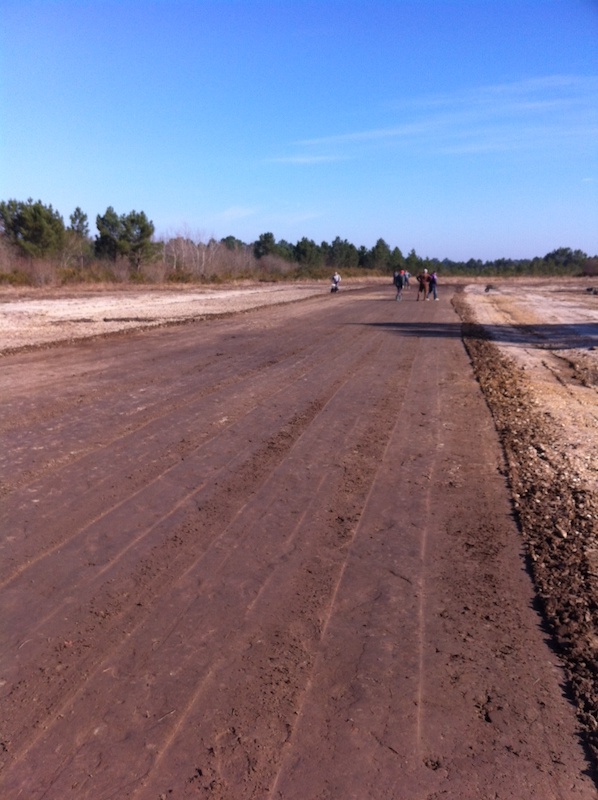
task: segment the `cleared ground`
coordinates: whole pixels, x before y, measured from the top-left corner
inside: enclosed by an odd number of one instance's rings
[[[7,798],[384,798],[594,798],[591,722],[576,717],[573,656],[566,640],[557,652],[539,614],[521,536],[510,499],[516,460],[507,446],[505,462],[496,428],[462,339],[462,322],[449,300],[456,287],[445,287],[439,303],[416,303],[414,290],[396,304],[392,287],[380,285],[328,295],[324,286],[303,302],[265,307],[228,317],[5,355],[2,359],[0,601],[2,605],[0,678],[2,696],[0,793]],[[464,332],[479,380],[497,350],[470,319]],[[464,319],[471,307],[462,291],[455,298]],[[476,342],[491,349],[475,353]]]

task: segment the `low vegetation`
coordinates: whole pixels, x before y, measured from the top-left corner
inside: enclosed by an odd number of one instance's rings
[[[403,268],[414,274],[425,268],[440,271],[445,275],[493,276],[536,275],[598,275],[598,256],[590,257],[580,250],[561,248],[533,259],[483,261],[474,259],[464,262],[421,257],[412,249],[405,257],[399,247],[391,248],[381,237],[370,250],[337,237],[331,242],[317,243],[305,237],[294,244],[276,239],[271,232],[263,233],[253,243],[245,243],[233,236],[206,242],[181,234],[156,240],[154,224],[142,210],[119,215],[112,207],[96,217],[97,234],[92,237],[87,216],[78,206],[70,216],[70,224],[50,205],[30,199],[25,202],[12,199],[0,202],[0,283],[15,285],[62,285],[72,283],[198,283],[248,279],[273,281],[325,278],[334,270],[340,270],[345,276],[369,274],[381,276]]]

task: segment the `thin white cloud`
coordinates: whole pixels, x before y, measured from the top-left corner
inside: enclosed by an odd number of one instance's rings
[[[366,130],[302,140],[295,143],[300,146],[312,146],[361,142],[392,139],[420,134],[429,131],[430,122],[418,122],[416,123],[404,124],[386,128]]]
[[[568,142],[592,144],[597,141],[598,117],[598,76],[581,77],[557,75],[492,86],[485,86],[447,94],[417,98],[392,109],[390,113],[401,115],[402,121],[399,125],[346,132],[302,140],[294,144],[312,153],[301,157],[306,160],[319,158],[318,149],[337,147],[337,157],[356,157],[363,147],[390,146],[416,148],[420,151],[443,153],[468,153],[516,150],[562,145]]]
[[[545,102],[545,101],[560,102],[578,98],[593,102],[598,94],[598,76],[575,76],[554,75],[501,84],[489,85],[453,92],[416,98],[405,104],[400,104],[399,108],[409,106],[417,108],[431,108],[454,107],[462,105],[478,107],[489,105],[498,108],[519,103],[522,98],[524,103]]]
[[[266,159],[266,163],[294,164],[299,165],[308,165],[335,162],[343,160],[347,160],[348,156],[324,155],[309,155],[297,154],[299,155],[294,155],[279,157],[274,157]]]

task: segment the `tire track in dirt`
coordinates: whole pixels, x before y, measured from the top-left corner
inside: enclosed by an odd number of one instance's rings
[[[362,784],[375,788],[376,798],[397,798],[397,786],[389,790],[375,766],[380,757],[376,753],[384,750],[390,760],[399,758],[407,766],[411,749],[423,761],[425,754],[423,713],[426,676],[424,653],[426,640],[426,562],[430,504],[430,483],[434,473],[440,469],[439,434],[434,426],[439,416],[439,395],[431,391],[435,379],[422,380],[422,374],[437,373],[438,357],[422,341],[414,340],[411,366],[396,408],[396,417],[377,467],[377,475],[364,502],[352,549],[347,558],[337,592],[336,608],[331,609],[331,626],[321,646],[317,664],[318,678],[304,695],[297,733],[286,746],[276,779],[266,797],[297,800],[306,796],[351,797],[352,787]],[[383,669],[394,672],[400,656],[387,637],[396,637],[391,622],[399,613],[400,603],[405,603],[408,617],[402,620],[401,635],[413,642],[412,671],[408,686],[388,686],[389,699],[377,697],[375,686]],[[384,533],[382,538],[400,536],[403,523],[413,527],[413,538],[399,562],[391,557],[392,547],[382,556],[384,577],[369,574],[365,582],[360,575],[360,555],[382,546],[372,541],[380,536],[371,534],[372,516],[377,520],[377,534]],[[392,710],[410,732],[407,754],[393,747],[393,732],[387,734],[379,718],[392,717]],[[344,709],[338,708],[344,697],[365,673],[371,676],[359,692],[366,692],[368,698],[353,696]],[[397,497],[391,508],[380,509],[380,484],[390,484]],[[329,722],[333,718],[344,721],[347,731],[342,729],[335,744],[329,745]],[[405,495],[408,490],[399,478],[406,470],[417,489],[415,497],[407,502]],[[353,749],[354,745],[372,750],[364,778],[364,764]],[[371,655],[372,639],[365,621],[376,619],[371,628],[381,638],[375,655]],[[330,780],[322,777],[318,764],[322,751],[330,766]],[[386,710],[385,703],[393,704],[392,695],[403,691],[407,698]],[[407,504],[405,523],[397,509]],[[406,434],[405,419],[416,433]],[[370,731],[361,714],[371,719]],[[342,771],[336,768],[337,762],[347,765]],[[397,454],[397,441],[403,441]],[[351,657],[346,658],[345,646]]]
[[[243,425],[252,429],[248,435],[236,426],[237,420],[225,426],[220,425],[217,435],[195,447],[189,446],[186,450],[184,458],[187,462],[201,454],[208,445],[212,445],[212,449],[223,449],[222,439],[226,436],[231,440],[228,448],[231,460],[220,469],[226,470],[233,468],[234,459],[242,459],[249,456],[254,447],[250,441],[259,438],[259,421],[251,420],[251,414],[263,417],[259,407],[268,394],[271,401],[280,395],[286,395],[291,406],[294,401],[291,395],[293,385],[297,385],[299,381],[311,379],[318,385],[324,386],[330,379],[329,370],[325,362],[320,362],[319,369],[327,373],[320,376],[315,375],[316,366],[312,365],[307,370],[303,369],[273,393],[266,390],[261,392],[256,399],[256,392],[251,389],[252,405],[249,409],[241,407]],[[105,508],[94,517],[86,522],[66,539],[62,539],[53,543],[48,551],[37,552],[36,561],[70,543],[83,533],[92,525],[102,520],[142,492],[147,491],[151,494],[155,492],[157,484],[171,471],[185,472],[189,470],[188,464],[182,464],[180,456],[175,463],[154,477],[144,476],[145,480],[141,489],[129,493],[111,508]],[[343,368],[359,355],[359,347],[354,346],[352,350],[346,351],[343,359],[337,358],[337,367]],[[21,572],[31,567],[35,562],[29,554],[21,553],[21,558],[26,562],[21,568]],[[213,413],[212,425],[222,413],[222,402],[218,397]],[[66,507],[58,511],[54,510],[51,517],[60,516],[68,512],[72,520],[72,510]],[[7,527],[17,527],[21,522],[18,516],[16,520],[10,519],[4,521]],[[249,446],[239,453],[237,444],[239,440],[250,442]],[[292,413],[292,408],[286,411],[281,407],[278,411],[281,418]],[[84,498],[84,494],[75,490],[77,506]],[[196,471],[209,472],[209,460],[212,456],[208,453],[208,463]],[[75,488],[72,481],[68,480],[67,491],[72,493]],[[3,577],[3,585],[7,585],[14,577]],[[213,483],[218,476],[211,473],[210,479]],[[42,516],[37,522],[47,524]],[[269,418],[265,424],[268,429],[271,423]],[[144,456],[134,456],[143,462]],[[187,496],[192,497],[195,492],[189,491]],[[114,462],[115,458],[109,454],[110,461]],[[46,527],[46,536],[52,528]],[[85,503],[86,510],[90,507],[90,503]],[[230,409],[227,404],[227,417]],[[362,358],[368,358],[367,352]],[[275,380],[279,380],[279,376],[275,375]],[[102,488],[100,484],[94,488]],[[174,483],[176,478],[170,478]],[[104,507],[106,501],[102,499]]]
[[[168,399],[164,399],[163,386],[154,379],[147,385],[148,358],[139,356],[143,366],[140,377],[124,383],[119,379],[117,394],[113,381],[101,391],[95,390],[82,395],[78,392],[68,407],[58,398],[46,414],[36,414],[44,424],[57,417],[64,420],[41,430],[39,418],[35,420],[18,410],[10,413],[10,403],[7,404],[7,417],[14,421],[8,431],[3,431],[6,450],[11,452],[10,476],[5,478],[4,493],[28,485],[41,475],[89,456],[95,458],[95,449],[82,454],[78,430],[83,427],[86,439],[95,439],[95,432],[90,429],[90,410],[93,409],[93,422],[99,435],[107,429],[107,423],[123,418],[118,435],[104,442],[102,446],[110,446],[119,439],[129,440],[136,437],[147,426],[157,426],[166,417],[184,414],[190,405],[196,405],[214,393],[238,390],[244,381],[251,380],[265,370],[289,364],[294,371],[310,358],[317,357],[317,352],[327,346],[333,356],[340,352],[337,343],[311,343],[299,358],[295,346],[269,355],[272,345],[252,357],[253,365],[247,365],[243,353],[233,354],[223,350],[196,364],[193,349],[189,347],[194,363],[173,373],[173,385]],[[46,462],[38,465],[34,469],[27,465],[24,476],[19,482],[14,473],[18,463],[16,454],[19,450],[31,455],[30,443],[33,435],[36,441],[35,452],[47,451],[51,444],[56,454],[46,456]],[[123,356],[136,372],[140,370],[132,354],[127,353],[125,344],[116,358]],[[198,388],[195,376],[199,373],[205,388]],[[287,379],[281,368],[281,383]],[[143,407],[134,407],[138,397]],[[103,414],[101,408],[109,403]],[[150,390],[156,396],[151,400]],[[234,340],[242,336],[233,334]]]
[[[173,402],[169,415],[175,418],[170,427],[164,426],[165,418],[161,416],[151,421],[152,426],[157,429],[155,434],[149,433],[144,425],[126,433],[124,437],[111,440],[106,447],[119,443],[119,451],[106,454],[109,461],[105,468],[97,464],[85,470],[85,464],[78,464],[79,470],[85,472],[81,479],[87,481],[87,475],[93,475],[92,483],[77,486],[77,476],[70,475],[64,479],[65,506],[58,511],[55,500],[49,518],[68,513],[71,520],[78,507],[82,516],[87,515],[90,509],[89,494],[96,507],[95,518],[104,516],[106,503],[110,501],[102,495],[103,487],[114,482],[110,469],[117,463],[121,471],[128,475],[121,489],[121,500],[109,500],[116,505],[135,491],[134,486],[145,488],[153,481],[159,480],[164,456],[154,457],[160,446],[154,436],[165,442],[161,446],[166,452],[173,451],[169,458],[175,470],[181,459],[192,456],[213,439],[212,426],[220,433],[230,427],[242,416],[246,416],[256,411],[265,400],[270,398],[272,391],[266,384],[263,389],[260,384],[265,377],[280,384],[275,390],[276,394],[288,393],[289,387],[309,378],[315,367],[311,362],[306,364],[307,356],[303,354],[298,358],[293,350],[293,360],[288,366],[284,363],[273,368],[270,359],[264,367],[255,370],[238,385],[235,378],[214,388],[208,375],[208,387],[196,394],[191,403],[182,407]],[[318,344],[314,357],[326,355],[339,365],[346,360],[354,357],[357,345],[347,348],[340,342],[336,345]],[[226,395],[227,416],[232,419],[227,426],[222,424],[221,393]],[[31,514],[31,489],[30,485],[22,495],[24,508]],[[42,504],[36,510],[36,525],[46,524]],[[179,419],[180,411],[198,408],[187,418],[184,427]],[[3,521],[8,528],[22,524],[18,518]],[[92,463],[98,460],[100,453],[96,451],[86,459]],[[36,487],[37,494],[43,497],[47,492],[43,485]],[[81,528],[95,520],[93,516],[78,523]],[[126,455],[131,469],[121,463],[122,454]],[[20,555],[22,561],[32,557],[25,553]],[[199,432],[191,432],[199,423],[202,427]],[[96,479],[97,472],[109,477]],[[56,477],[53,472],[48,479],[55,482]],[[247,404],[246,395],[250,396],[251,405]],[[153,462],[150,466],[145,466],[147,461]],[[35,545],[39,556],[39,543]],[[52,528],[46,527],[46,535]]]
[[[334,619],[318,652],[321,670],[304,705],[305,722],[294,732],[271,799],[302,800],[306,797],[369,797],[378,800],[407,800],[499,796],[541,800],[596,796],[595,785],[586,776],[572,718],[548,719],[561,690],[530,609],[531,595],[517,555],[517,539],[505,495],[495,494],[502,481],[492,464],[501,460],[493,442],[489,415],[480,417],[471,375],[459,373],[467,367],[461,344],[454,341],[421,348],[411,389],[404,400],[411,413],[404,427],[399,425],[369,502],[363,510]],[[474,419],[476,423],[474,438],[465,435]],[[434,368],[434,346],[439,350]]]
[[[94,571],[92,579],[85,582],[85,591],[90,594],[95,591],[95,587],[108,574],[133,550],[137,559],[144,539],[159,527],[174,527],[176,532],[182,524],[170,518],[205,492],[206,488],[219,482],[229,472],[258,474],[255,465],[264,463],[264,453],[282,452],[295,437],[293,430],[302,428],[328,399],[319,399],[314,402],[312,407],[286,423],[283,433],[270,439],[262,449],[255,452],[253,448],[246,448],[240,452],[231,453],[229,460],[210,473],[210,482],[206,481],[186,492],[169,506],[168,510],[149,526],[136,533],[122,546],[110,555],[108,544],[101,548],[106,556],[103,564],[93,563]],[[55,554],[68,564],[75,562],[75,557],[69,557],[67,545],[72,545],[78,554],[80,546],[75,540],[89,532],[89,528],[103,522],[116,511],[122,511],[125,517],[131,517],[131,509],[127,506],[135,496],[146,489],[144,488],[93,520],[83,529],[78,531],[69,540],[58,543],[52,550],[41,552],[36,559],[28,561],[18,573],[8,577],[0,587],[5,588],[44,559]],[[55,609],[44,618],[38,616],[45,604],[43,600],[39,609],[30,606],[28,610],[38,620],[36,628],[42,627],[51,619],[62,612],[60,608]],[[218,495],[210,496],[200,502],[221,508],[224,502]],[[166,470],[146,487],[151,493],[155,492],[169,470]],[[73,567],[71,573],[62,577],[62,581],[70,584],[76,580],[77,569]],[[41,580],[48,567],[40,564],[37,577],[28,579],[34,582]],[[225,487],[220,489],[220,494],[230,494],[230,486],[225,482]],[[340,386],[332,386],[333,395]],[[278,441],[285,438],[285,444],[281,446]],[[192,505],[195,518],[196,504]],[[176,480],[170,479],[170,483],[176,485]],[[135,528],[139,527],[137,514]],[[86,537],[86,546],[89,546],[89,537]],[[219,445],[215,437],[213,443]],[[83,601],[80,594],[77,600]],[[156,546],[150,543],[152,550]],[[36,627],[29,634],[35,633]],[[255,430],[252,425],[252,436]]]
[[[361,361],[367,361],[371,355],[371,353],[366,352],[360,355]],[[113,613],[104,611],[102,614],[102,620],[106,617],[111,617]],[[268,443],[266,446],[266,450],[271,451],[273,447],[272,443]],[[251,467],[249,471],[253,471]],[[72,651],[69,651],[69,656]],[[223,491],[225,492],[228,490],[226,489]],[[352,356],[355,358],[355,355]]]
[[[62,712],[61,711],[61,713],[62,713]]]
[[[268,800],[281,796],[278,786],[283,772],[287,767],[294,735],[303,723],[307,704],[314,682],[314,672],[318,668],[321,655],[315,661],[313,667],[295,711],[297,719],[295,724],[289,733],[289,737],[282,747],[279,762],[275,773],[272,777],[266,790]],[[327,612],[323,621],[320,639],[320,643],[326,639],[328,629],[334,614],[337,610],[339,592],[345,578],[353,544],[358,535],[361,522],[361,516],[354,527],[346,554],[336,580]],[[402,412],[404,412],[404,395],[397,410],[397,419],[389,433],[388,439],[383,451],[380,455],[380,460],[366,496],[362,507],[366,508],[370,500],[374,486],[377,473],[385,459],[390,442],[396,432]],[[407,383],[411,381],[412,368],[408,375]],[[403,393],[407,392],[404,387]]]
[[[161,343],[172,341],[172,337],[160,337],[149,333],[145,338],[133,334],[119,345],[113,343],[114,356],[98,360],[94,369],[89,369],[80,376],[70,371],[61,381],[59,391],[66,396],[72,407],[67,415],[61,399],[40,411],[38,402],[32,406],[30,396],[26,394],[19,399],[27,408],[12,408],[7,391],[6,406],[12,415],[9,430],[30,433],[36,422],[67,416],[59,435],[70,430],[73,412],[80,414],[89,429],[86,405],[93,404],[95,415],[102,400],[110,399],[110,418],[131,414],[130,393],[142,387],[142,392],[154,393],[154,402],[161,406],[169,405],[163,398],[162,384],[152,374],[152,369],[159,363],[162,374],[165,370],[172,376],[173,388],[184,386],[195,392],[195,374],[201,371],[203,379],[211,385],[217,385],[222,378],[228,383],[238,378],[231,376],[231,364],[238,359],[241,376],[263,368],[264,362],[269,366],[294,354],[295,344],[288,348],[283,342],[273,343],[264,342],[260,350],[254,349],[245,352],[244,344],[247,339],[247,324],[229,321],[224,328],[223,336],[217,336],[224,326],[194,329],[195,338],[189,337],[189,343],[178,348],[176,365],[167,361],[168,347]],[[38,354],[32,354],[26,363],[35,369],[40,390],[55,377]],[[4,380],[10,385],[14,359],[3,362]],[[74,377],[84,377],[89,396],[81,395],[77,382],[72,386]],[[204,332],[208,341],[208,352],[204,357],[196,350],[198,337],[203,350],[205,346],[201,339]],[[75,351],[78,359],[84,359],[90,345],[82,345]],[[113,374],[118,374],[118,395],[114,391]],[[68,359],[63,352],[55,356],[59,364]],[[267,360],[273,345],[277,348],[273,359]],[[169,398],[171,406],[175,398],[174,394]],[[124,379],[122,361],[126,363]],[[248,365],[245,359],[249,359],[254,365]],[[84,401],[86,408],[79,408]]]
[[[304,330],[279,318],[271,330],[275,336],[297,336],[297,348],[320,342],[318,364],[284,391],[267,368],[255,381],[268,380],[269,398],[235,423],[173,471],[143,504],[162,514],[204,477],[206,489],[175,517],[170,516],[111,569],[109,551],[97,555],[96,566],[81,570],[75,588],[48,569],[44,587],[18,580],[23,599],[35,592],[64,607],[65,618],[53,617],[55,638],[41,658],[27,655],[28,643],[6,655],[20,661],[24,683],[1,687],[8,712],[0,722],[4,764],[0,784],[9,800],[57,800],[76,795],[78,800],[196,798],[215,800],[359,796],[379,800],[484,797],[488,790],[519,798],[521,786],[538,787],[526,800],[553,800],[591,797],[569,717],[558,723],[562,700],[555,677],[540,664],[545,657],[516,577],[518,561],[505,559],[502,574],[495,571],[485,536],[500,549],[511,534],[502,483],[492,475],[493,443],[482,423],[469,450],[459,437],[471,421],[480,421],[479,398],[458,372],[467,368],[460,343],[451,336],[452,312],[436,304],[380,303],[384,295],[373,293],[362,301],[337,297],[327,319],[306,313]],[[447,342],[400,335],[396,318],[422,326],[429,317],[447,320]],[[96,533],[103,550],[119,534],[105,522]],[[99,583],[83,598],[87,576],[106,567]],[[514,628],[508,612],[520,602],[525,625]],[[329,339],[339,345],[336,360],[326,356]],[[27,618],[23,604],[23,639],[35,621]],[[541,693],[531,685],[537,676],[547,686]],[[131,514],[150,512],[136,501]],[[531,724],[544,732],[529,734]]]
[[[273,771],[272,758],[268,754],[267,739],[275,739],[277,748],[290,737],[298,713],[302,684],[309,679],[313,653],[318,646],[335,602],[335,590],[338,585],[338,572],[342,573],[359,518],[358,512],[375,474],[380,450],[373,450],[374,442],[384,442],[385,429],[393,418],[389,411],[390,402],[387,395],[369,416],[367,433],[358,434],[357,430],[346,437],[350,449],[343,462],[343,482],[348,479],[350,483],[335,496],[333,508],[338,512],[330,532],[333,537],[331,544],[326,545],[326,538],[320,540],[320,544],[309,548],[314,554],[300,572],[300,581],[292,580],[298,598],[292,603],[285,603],[284,607],[296,609],[291,613],[294,618],[288,629],[280,620],[275,625],[274,640],[258,641],[268,655],[264,667],[259,669],[249,661],[243,668],[244,681],[251,685],[263,686],[262,698],[270,695],[266,687],[272,683],[275,689],[273,707],[266,717],[276,732],[262,730],[252,711],[250,720],[244,719],[248,710],[239,708],[235,716],[237,720],[234,732],[226,729],[217,735],[217,727],[205,734],[203,773],[216,776],[218,792],[232,792],[232,785],[240,785],[250,780],[258,797]],[[256,619],[244,638],[250,643],[256,635],[264,636],[264,617],[271,618],[272,612],[266,611],[275,604],[263,597],[261,610],[253,615]],[[332,543],[333,549],[333,571],[323,569],[321,552],[328,552]],[[367,474],[362,476],[363,486],[359,490],[354,482],[361,469],[355,464],[364,460],[368,463]],[[305,542],[298,542],[295,558],[305,561]],[[198,781],[197,791],[209,789],[207,797],[214,788],[211,781]],[[297,624],[306,612],[308,628],[298,635]],[[308,597],[317,586],[317,595],[310,600],[305,611],[299,597]],[[235,686],[237,668],[230,670],[231,678],[222,682]],[[322,591],[322,573],[327,574],[326,591]],[[324,499],[332,489],[323,482]],[[340,534],[343,548],[338,552],[337,538]],[[309,535],[310,525],[305,523],[304,535]],[[158,776],[166,789],[168,782],[163,776]],[[237,765],[230,774],[231,762]],[[247,784],[248,796],[254,796]],[[360,448],[364,450],[356,455],[355,450]],[[141,796],[152,796],[142,792]]]

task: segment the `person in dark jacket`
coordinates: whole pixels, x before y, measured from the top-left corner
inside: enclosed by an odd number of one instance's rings
[[[404,269],[399,271],[395,271],[393,279],[393,282],[396,288],[397,293],[395,299],[399,302],[402,298],[402,292],[405,285],[405,273]]]

